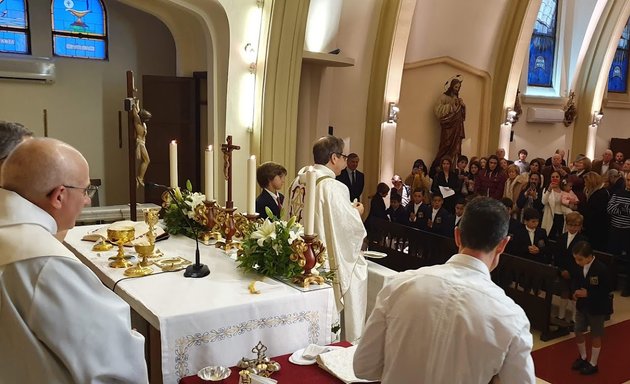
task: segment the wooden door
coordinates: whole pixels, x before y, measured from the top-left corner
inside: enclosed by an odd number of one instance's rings
[[[144,75],[143,80],[143,94],[142,107],[151,112],[153,118],[148,122],[147,149],[151,160],[145,176],[145,181],[169,185],[169,144],[172,140],[176,140],[178,144],[178,186],[184,187],[187,180],[191,181],[194,191],[201,191],[200,178],[200,136],[195,108],[195,83],[194,78]],[[145,188],[145,201],[160,204],[162,191]]]

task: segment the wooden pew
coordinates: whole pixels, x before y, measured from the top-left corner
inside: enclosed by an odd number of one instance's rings
[[[544,341],[569,334],[570,330],[567,324],[561,324],[553,323],[551,319],[552,298],[555,283],[558,278],[558,269],[551,265],[543,264],[508,254],[502,254],[498,265],[491,275],[494,282],[505,290],[506,294],[522,307],[529,319],[532,327],[541,331],[540,339]]]
[[[384,220],[375,220],[368,235],[368,249],[375,251],[386,253],[388,257],[381,259],[376,259],[372,261],[399,272],[411,269],[416,269],[422,266],[422,262],[418,256],[418,240],[416,237],[415,229]]]

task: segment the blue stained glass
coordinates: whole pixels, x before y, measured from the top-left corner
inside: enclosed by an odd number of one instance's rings
[[[107,36],[106,13],[101,0],[54,0],[52,6],[53,45],[54,55],[79,58],[102,59],[107,59]]]
[[[0,30],[0,52],[23,53],[28,53],[27,38],[26,33],[22,32],[18,32],[10,31]]]
[[[557,0],[543,0],[539,11],[530,43],[528,70],[528,86],[553,87],[553,76],[555,60],[556,31],[557,13]]]
[[[56,55],[77,58],[100,59],[106,59],[106,45],[104,40],[73,37],[56,35],[54,38],[54,50]]]
[[[25,0],[0,0],[0,52],[27,54],[30,52],[29,43],[28,15]]]
[[[615,93],[627,93],[628,70],[629,60],[630,20],[629,18],[623,31],[609,71],[608,82],[608,91]]]
[[[4,0],[0,2],[0,27],[9,27],[25,29],[28,27],[28,21],[25,3],[24,0]]]
[[[79,33],[102,36],[106,36],[105,17],[104,10],[100,0],[54,0],[52,9],[53,19],[53,31],[58,32]]]

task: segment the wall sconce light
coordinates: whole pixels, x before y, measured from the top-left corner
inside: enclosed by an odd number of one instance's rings
[[[388,117],[387,122],[390,123],[397,123],[398,118],[399,108],[395,102],[390,102],[388,105]]]
[[[260,8],[262,8],[264,5],[264,0],[256,0],[256,6]]]
[[[244,48],[246,62],[249,64],[249,69],[250,73],[255,73],[256,69],[256,65],[257,57],[256,51],[251,43],[247,43]]]
[[[599,125],[600,124],[604,114],[600,111],[594,111],[593,113],[592,124],[597,125]]]
[[[506,114],[505,123],[513,124],[516,120],[517,112],[511,108],[508,107],[506,110]]]

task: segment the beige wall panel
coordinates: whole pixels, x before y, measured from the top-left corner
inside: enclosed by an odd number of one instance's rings
[[[396,136],[396,147],[388,150],[384,148],[383,157],[395,156],[395,171],[404,177],[411,171],[411,165],[415,159],[420,158],[429,166],[437,152],[440,136],[440,126],[433,109],[440,95],[445,91],[444,83],[457,74],[462,74],[463,82],[460,94],[466,105],[465,138],[462,144],[462,153],[468,156],[478,155],[484,139],[487,135],[487,122],[490,81],[488,75],[480,71],[472,69],[466,70],[460,65],[454,65],[452,59],[442,58],[406,66],[403,74],[399,105],[400,110]]]

